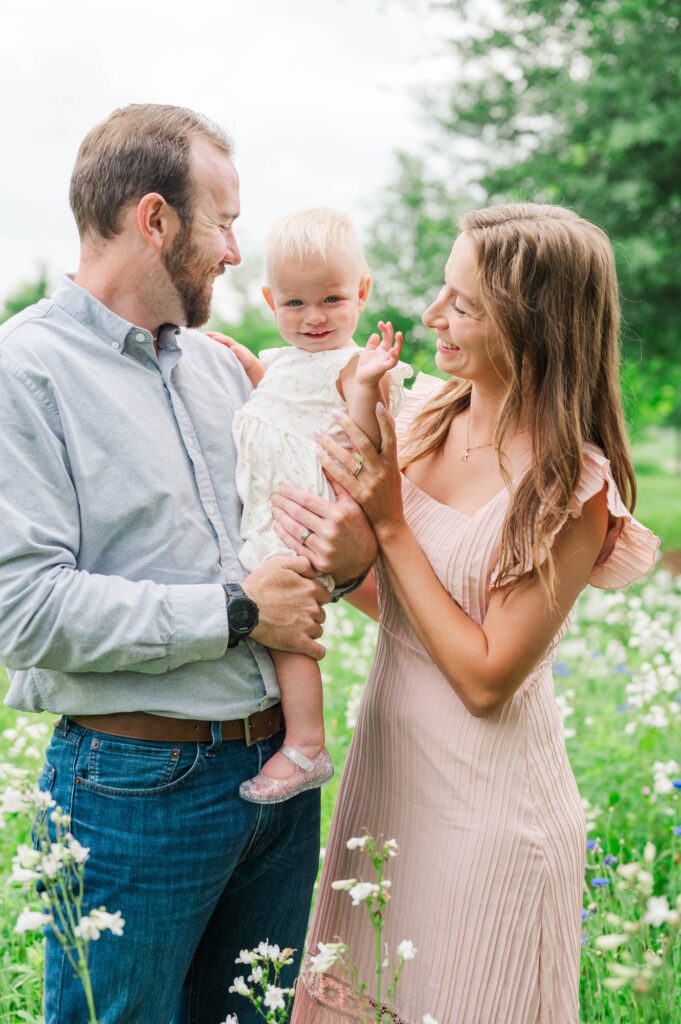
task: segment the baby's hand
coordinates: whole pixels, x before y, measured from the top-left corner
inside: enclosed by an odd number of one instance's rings
[[[247,347],[240,344],[230,337],[216,332],[206,332],[208,337],[224,345],[230,349],[238,359],[255,389],[264,375],[264,370],[260,361]]]
[[[355,377],[356,384],[375,385],[379,383],[386,372],[392,369],[397,365],[403,344],[403,334],[399,331],[395,336],[392,324],[380,321],[378,325],[381,336],[376,333],[372,334],[358,359]]]

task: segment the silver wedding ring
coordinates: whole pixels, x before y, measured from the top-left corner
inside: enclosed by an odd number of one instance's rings
[[[352,474],[355,478],[357,477],[364,467],[364,459],[362,455],[357,452],[353,452],[353,456],[357,463],[357,464]]]
[[[300,543],[304,545],[309,537],[311,535],[312,531],[308,529],[304,529],[300,535],[299,538]]]

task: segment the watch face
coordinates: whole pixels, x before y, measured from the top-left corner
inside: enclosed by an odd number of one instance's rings
[[[237,598],[231,601],[229,605],[229,623],[230,629],[238,633],[243,632],[247,633],[256,625],[256,618],[252,601]]]

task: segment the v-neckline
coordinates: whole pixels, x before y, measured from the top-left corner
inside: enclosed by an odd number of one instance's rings
[[[508,488],[504,487],[494,495],[485,503],[481,506],[472,514],[468,514],[459,509],[440,501],[421,488],[406,476],[403,471],[402,477],[413,489],[433,503],[441,507],[470,522],[476,519],[478,515],[499,499],[502,494],[508,493]]]

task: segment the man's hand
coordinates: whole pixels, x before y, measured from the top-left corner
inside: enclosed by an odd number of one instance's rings
[[[330,592],[315,579],[315,573],[308,558],[295,556],[278,556],[267,559],[241,583],[244,591],[259,607],[259,623],[250,635],[256,641],[270,648],[305,654],[318,661],[325,656],[324,646],[314,642],[323,634],[322,625],[326,615],[321,605],[330,600]]]
[[[336,497],[336,502],[327,501],[293,486],[285,485],[272,497],[273,517],[276,531],[287,547],[308,558],[316,572],[331,575],[339,587],[362,576],[374,562],[377,554],[376,538],[361,508],[340,484],[328,477]]]

